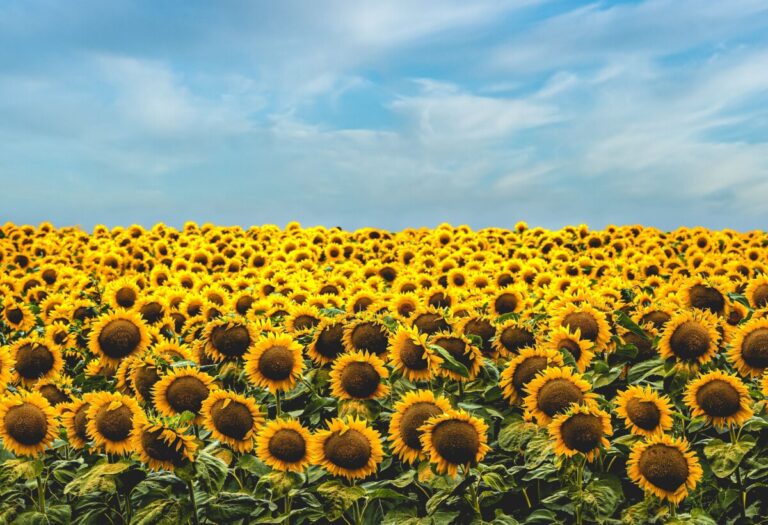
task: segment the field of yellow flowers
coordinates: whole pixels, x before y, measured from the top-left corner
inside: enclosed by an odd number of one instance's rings
[[[168,226],[82,229],[7,224],[0,228],[0,523],[37,524],[350,524],[685,523],[708,524],[759,523],[768,521],[768,417],[764,406],[768,383],[768,233],[684,229],[668,232],[639,226],[611,227],[596,232],[583,226],[551,231],[518,223],[513,230],[442,226],[396,232],[299,226],[225,227],[188,223],[180,230]]]

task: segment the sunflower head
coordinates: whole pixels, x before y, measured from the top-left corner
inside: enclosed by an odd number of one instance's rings
[[[272,392],[292,390],[305,367],[302,355],[302,346],[289,335],[285,334],[274,334],[270,333],[259,340],[245,357],[245,369],[249,379],[254,385],[267,388]]]
[[[703,471],[695,454],[690,448],[687,441],[664,434],[659,434],[644,441],[639,441],[633,445],[627,465],[629,477],[643,490],[654,494],[661,499],[677,504],[681,502],[696,485],[703,475]]]
[[[488,425],[482,420],[472,416],[462,410],[450,410],[430,418],[418,429],[422,432],[420,438],[423,450],[427,451],[431,463],[435,464],[437,472],[453,476],[457,474],[459,466],[474,466],[482,460],[490,449],[487,443],[487,437]]]
[[[546,346],[551,349],[558,352],[566,350],[571,354],[576,362],[577,369],[582,373],[586,370],[594,356],[594,352],[592,352],[592,343],[582,338],[580,333],[580,329],[571,330],[565,326],[560,326],[551,332]]]
[[[230,446],[239,453],[250,452],[253,448],[253,442],[257,428],[265,421],[259,408],[253,400],[240,394],[223,390],[216,390],[209,395],[203,403],[201,409],[204,425],[212,434],[214,438]]]
[[[386,327],[373,317],[369,316],[364,316],[346,324],[344,331],[343,340],[345,349],[349,352],[362,351],[370,352],[379,356],[384,356],[388,349],[388,341],[389,335]]]
[[[529,382],[548,367],[560,367],[564,366],[563,357],[559,352],[544,348],[533,348],[527,347],[521,349],[518,355],[513,358],[501,374],[499,385],[503,392],[503,396],[512,404],[517,403],[525,396],[525,389]]]
[[[383,451],[380,434],[375,430],[368,426],[364,420],[351,417],[345,420],[339,419],[334,419],[329,422],[327,430],[321,430],[315,433],[310,444],[310,452],[313,463],[322,467],[335,476],[345,477],[350,480],[364,478],[374,473],[383,458]]]
[[[153,387],[153,404],[158,411],[167,416],[173,416],[188,411],[196,415],[195,422],[199,421],[202,404],[213,389],[213,377],[192,367],[185,367],[172,370],[161,378]]]
[[[569,302],[553,315],[551,322],[552,328],[565,327],[572,333],[578,330],[581,339],[588,341],[598,350],[603,350],[606,346],[610,338],[610,328],[606,319],[605,314],[584,300],[583,302]]]
[[[441,375],[460,381],[469,381],[475,379],[479,374],[482,364],[482,354],[479,348],[473,345],[471,341],[466,337],[461,335],[445,332],[440,332],[431,336],[429,340],[430,345],[439,346],[447,352],[457,361],[463,365],[468,371],[468,376],[464,377],[454,371],[441,367],[439,371]]]
[[[573,404],[566,412],[556,415],[547,427],[550,435],[555,441],[554,450],[557,455],[569,457],[579,454],[583,454],[587,461],[593,461],[599,453],[601,447],[608,448],[610,444],[606,437],[612,435],[612,430],[609,414],[593,405],[579,405]]]
[[[527,413],[534,417],[540,426],[546,426],[556,414],[567,411],[572,404],[588,404],[594,402],[595,395],[590,392],[591,386],[582,376],[568,367],[549,367],[528,383],[525,389],[527,393],[524,399],[524,407]]]
[[[307,347],[307,352],[312,361],[319,365],[331,363],[341,354],[345,351],[343,340],[344,332],[344,324],[342,320],[338,319],[323,319],[318,325],[311,342]]]
[[[632,434],[650,437],[670,430],[673,424],[671,403],[668,397],[657,393],[649,387],[631,386],[626,390],[619,393],[616,398],[616,414],[624,420],[626,426]]]
[[[208,323],[203,333],[203,339],[205,343],[204,352],[212,359],[217,362],[241,357],[249,351],[258,339],[258,333],[242,318],[234,319],[230,317],[221,317]]]
[[[495,350],[502,356],[514,356],[523,348],[533,346],[535,342],[534,334],[530,326],[520,319],[509,319],[496,328],[496,336],[493,342]]]
[[[389,439],[393,451],[403,462],[412,463],[421,459],[425,459],[427,455],[422,448],[420,427],[428,420],[452,409],[450,402],[444,397],[436,396],[430,390],[418,390],[404,395],[394,406],[394,412],[391,419],[389,429]]]
[[[102,448],[106,453],[119,455],[129,453],[132,449],[132,443],[135,430],[143,417],[143,413],[134,398],[118,393],[100,392],[94,394],[89,400],[89,407],[86,414],[86,426],[87,434],[93,441],[95,446]]]
[[[89,348],[93,354],[101,357],[104,361],[116,364],[125,357],[143,352],[150,345],[149,334],[143,319],[136,312],[125,310],[121,310],[113,313],[104,314],[97,319],[91,329],[89,339]]]
[[[496,335],[496,328],[492,323],[490,317],[483,315],[472,314],[462,318],[457,327],[458,331],[467,337],[472,336],[478,337],[482,342],[481,349],[484,356],[493,358],[497,356],[498,351],[494,344],[494,338]],[[454,316],[456,314],[454,309]]]
[[[0,437],[5,448],[18,456],[39,456],[54,441],[58,430],[55,418],[55,412],[46,399],[38,392],[28,392],[23,391],[0,398]]]
[[[87,414],[90,407],[90,403],[96,394],[94,393],[85,393],[82,398],[76,399],[65,404],[60,411],[62,423],[66,431],[68,440],[71,446],[77,449],[83,449],[90,439],[87,428],[88,421]]]
[[[768,369],[768,318],[754,318],[745,324],[738,327],[732,342],[732,346],[728,353],[729,359],[734,365],[742,376],[759,377]]]
[[[451,323],[440,311],[433,307],[418,308],[409,318],[411,325],[416,328],[419,332],[431,335],[439,332],[451,330]]]
[[[10,352],[13,357],[14,366],[17,378],[24,385],[31,385],[37,381],[52,378],[61,372],[64,366],[60,349],[50,345],[44,340],[37,336],[28,336],[17,340],[11,347]]]
[[[684,399],[691,410],[694,417],[703,416],[716,427],[722,427],[734,425],[741,425],[753,415],[751,397],[745,384],[736,376],[727,374],[719,370],[716,370],[701,376],[690,383],[687,388]]]
[[[391,337],[390,348],[390,361],[394,369],[402,372],[403,376],[411,381],[424,380],[431,378],[435,369],[442,360],[429,346],[427,339],[429,335],[420,333],[413,327],[400,326],[395,334]]]
[[[674,359],[680,367],[692,369],[711,360],[717,352],[720,336],[717,330],[717,321],[712,315],[702,311],[683,311],[672,318],[666,325],[658,344],[659,354],[666,359]]]
[[[178,428],[158,421],[144,421],[137,427],[133,441],[133,449],[138,452],[141,461],[153,470],[172,470],[194,460],[194,455],[197,448],[194,437],[189,435],[187,427]]]
[[[296,420],[290,419],[277,419],[266,423],[259,433],[257,440],[256,451],[257,456],[266,464],[276,470],[284,472],[302,472],[310,463],[309,447],[312,439],[309,431]]]
[[[350,400],[373,399],[382,397],[389,392],[389,388],[384,382],[389,374],[382,360],[375,355],[364,352],[357,351],[344,354],[335,361],[330,374],[332,394],[339,399]]]

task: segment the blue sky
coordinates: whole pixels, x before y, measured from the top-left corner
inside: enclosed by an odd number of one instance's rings
[[[291,221],[354,228],[369,225],[392,229],[441,223],[510,227],[519,220],[547,227],[641,223],[668,229],[681,225],[744,229],[765,228],[768,210],[768,4],[763,0],[659,0],[612,2],[447,0],[223,2],[5,1],[0,8],[0,222],[106,225],[199,222],[248,225]]]

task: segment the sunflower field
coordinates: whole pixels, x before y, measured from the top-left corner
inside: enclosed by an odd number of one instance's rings
[[[768,523],[768,374],[768,233],[683,228],[670,232],[639,226],[611,227],[596,232],[583,226],[551,231],[518,223],[513,230],[443,226],[394,232],[375,229],[303,228],[298,224],[244,228],[200,225],[81,229],[7,224],[0,228],[0,524],[388,524],[677,523],[713,524]]]

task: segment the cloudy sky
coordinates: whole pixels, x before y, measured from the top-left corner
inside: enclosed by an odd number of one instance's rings
[[[576,224],[642,223],[669,229],[686,224],[743,229],[765,228],[768,223],[768,3],[764,0],[657,0],[610,2],[467,0],[142,2],[51,0],[0,2],[0,222],[106,225],[199,222],[248,225],[298,220],[306,225],[377,226],[392,229],[441,223],[511,227],[518,220],[548,227]]]

